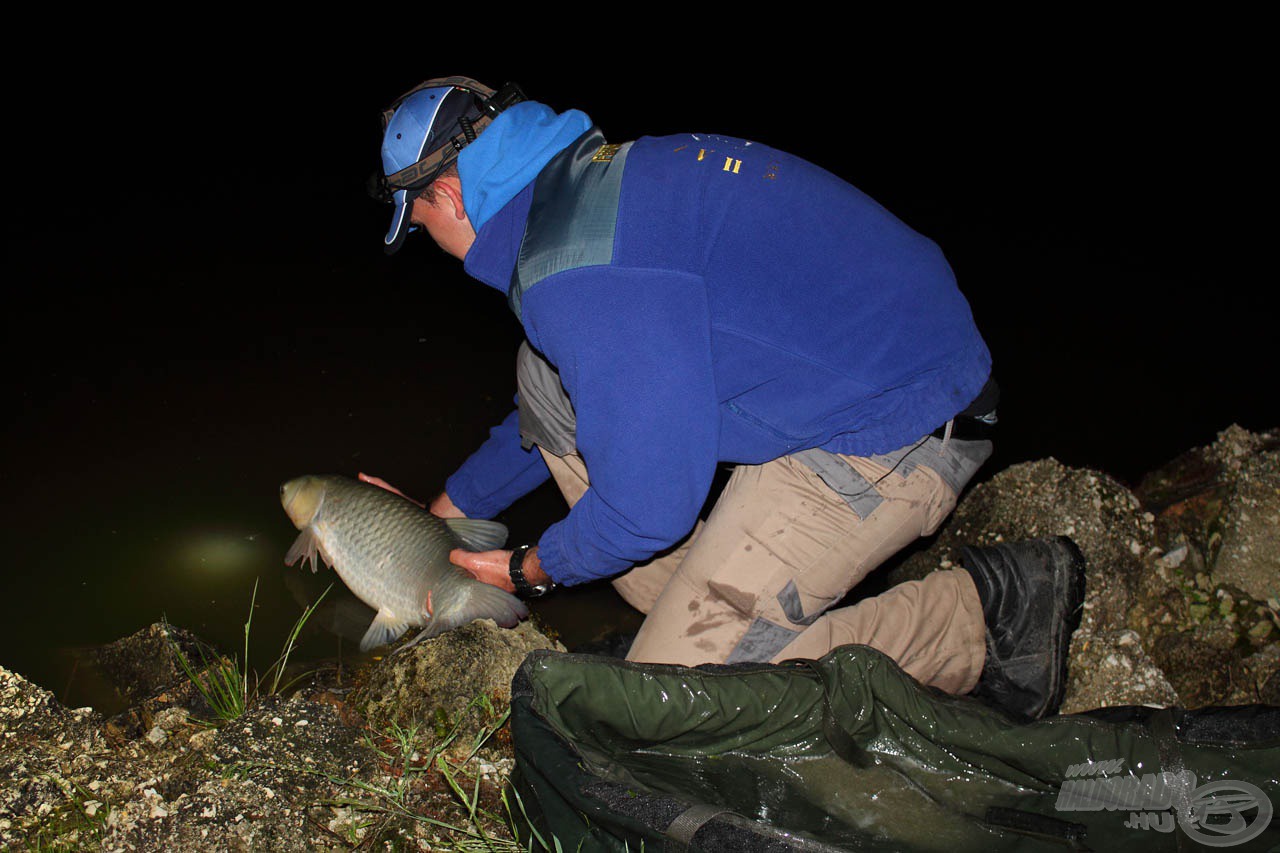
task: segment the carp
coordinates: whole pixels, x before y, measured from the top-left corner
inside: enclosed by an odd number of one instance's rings
[[[504,590],[479,581],[449,561],[449,552],[457,547],[481,552],[499,548],[507,541],[507,527],[497,522],[475,519],[444,519],[385,489],[338,475],[309,475],[293,479],[280,486],[282,507],[301,533],[284,558],[287,566],[306,559],[315,573],[318,558],[334,569],[353,594],[378,612],[359,644],[362,652],[390,643],[412,628],[423,629],[402,651],[421,641],[485,617],[508,629],[529,615],[525,604]]]

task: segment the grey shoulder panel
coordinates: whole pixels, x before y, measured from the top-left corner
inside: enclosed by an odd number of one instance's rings
[[[525,293],[542,279],[559,272],[585,266],[610,264],[612,260],[619,199],[626,158],[631,144],[609,145],[598,129],[592,128],[549,162],[536,179],[533,197],[517,262],[508,293],[508,303],[518,318],[522,316],[522,302]]]

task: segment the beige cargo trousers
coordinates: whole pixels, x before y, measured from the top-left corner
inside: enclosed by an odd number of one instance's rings
[[[950,693],[967,693],[977,684],[985,659],[985,626],[977,591],[968,573],[961,569],[938,571],[847,607],[831,608],[882,562],[918,538],[933,533],[956,505],[958,493],[992,451],[990,441],[943,441],[929,436],[894,453],[865,458],[810,450],[758,465],[738,464],[709,515],[675,548],[633,568],[612,582],[622,598],[647,616],[628,654],[628,660],[689,665],[816,658],[843,644],[867,644],[887,654],[918,681]],[[571,508],[590,487],[588,467],[573,447],[573,412],[552,368],[526,345],[518,360],[521,430],[527,443],[536,444]]]

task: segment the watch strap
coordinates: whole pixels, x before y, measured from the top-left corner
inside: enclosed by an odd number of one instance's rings
[[[527,544],[519,546],[513,550],[509,566],[509,575],[518,597],[527,599],[540,597],[555,588],[555,583],[533,584],[529,583],[523,572],[523,562],[526,555],[532,546]]]

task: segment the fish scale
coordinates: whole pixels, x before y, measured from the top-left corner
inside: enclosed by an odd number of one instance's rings
[[[394,640],[411,627],[424,628],[406,648],[423,639],[480,618],[491,618],[503,627],[512,627],[529,612],[523,603],[506,592],[479,581],[449,561],[449,552],[458,547],[484,551],[502,546],[506,538],[506,527],[495,522],[470,519],[441,519],[388,490],[340,476],[309,476],[289,481],[281,487],[281,503],[301,533],[285,558],[288,565],[306,558],[315,571],[317,555],[333,568],[355,595],[379,612],[361,643],[362,651]],[[428,595],[432,603],[431,613],[427,609]]]

